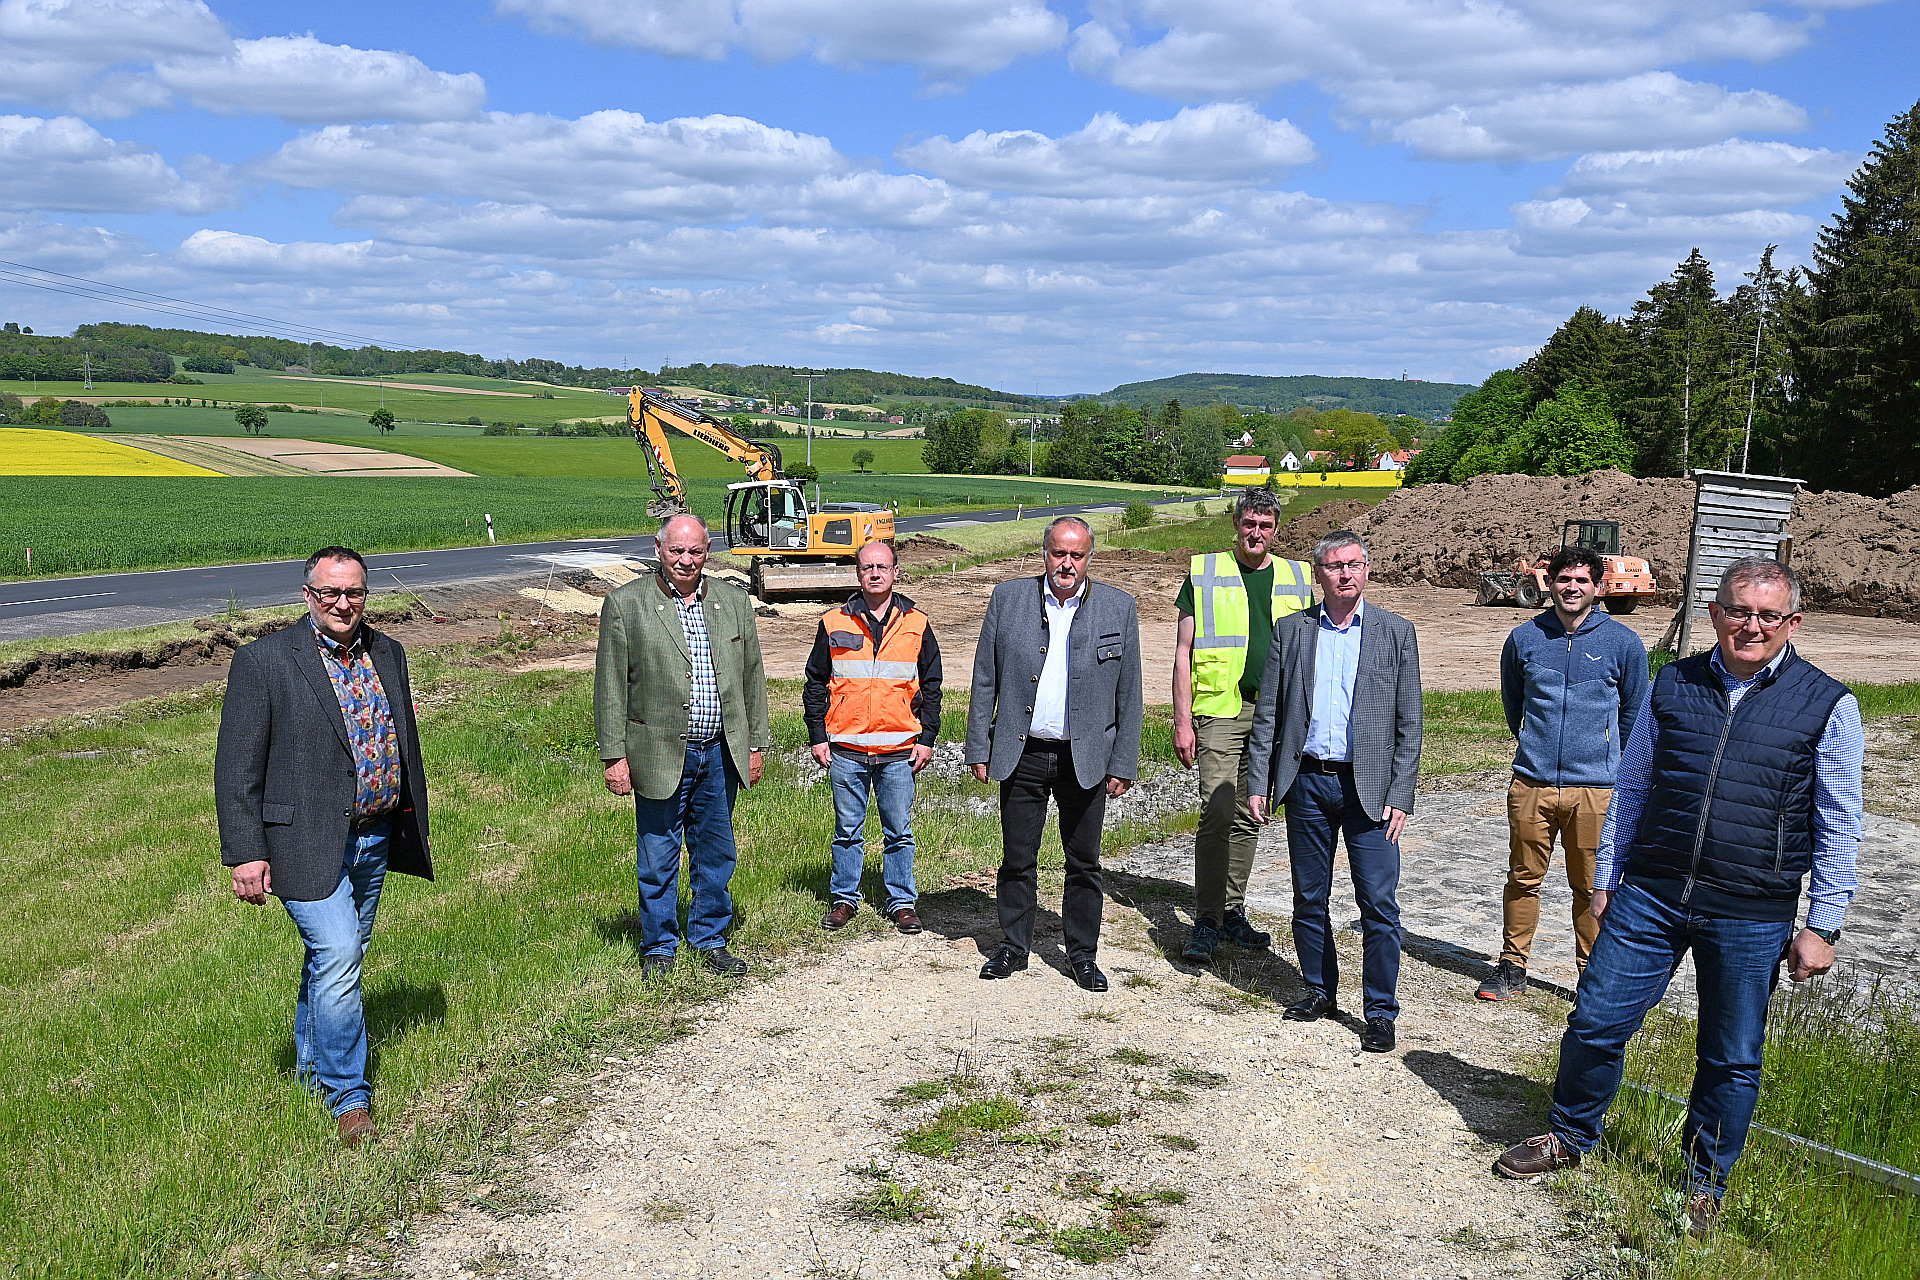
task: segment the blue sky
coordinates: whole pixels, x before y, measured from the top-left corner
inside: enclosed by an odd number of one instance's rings
[[[1917,6],[1873,0],[1263,0],[508,0],[431,6],[127,0],[0,0],[0,259],[392,342],[600,364],[762,360],[885,368],[1058,394],[1190,371],[1399,375],[1472,382],[1526,357],[1576,305],[1620,313],[1697,245],[1730,283],[1772,242],[1786,264],[1804,261],[1850,170],[1916,93]],[[48,332],[141,314],[0,282],[0,315]]]

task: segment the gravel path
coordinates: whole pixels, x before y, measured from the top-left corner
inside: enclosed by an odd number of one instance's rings
[[[702,1010],[695,1033],[646,1059],[614,1060],[583,1086],[584,1122],[521,1170],[534,1212],[491,1214],[472,1203],[419,1225],[419,1245],[399,1261],[408,1276],[886,1277],[987,1276],[1562,1277],[1589,1260],[1542,1189],[1493,1179],[1487,1165],[1499,1148],[1534,1131],[1544,1092],[1525,1070],[1549,1045],[1564,1006],[1543,990],[1495,1007],[1471,996],[1497,949],[1506,840],[1502,775],[1430,782],[1403,842],[1402,910],[1407,936],[1398,1049],[1380,1057],[1357,1052],[1357,1018],[1287,1024],[1278,1011],[1301,992],[1283,929],[1289,896],[1284,834],[1265,831],[1248,897],[1257,921],[1279,933],[1273,953],[1226,948],[1207,972],[1172,960],[1190,925],[1191,836],[1137,848],[1110,859],[1102,958],[1114,990],[1089,996],[1066,977],[1057,916],[1044,911],[1032,970],[1000,983],[978,981],[980,954],[994,942],[990,870],[952,881],[921,901],[929,931],[917,938],[866,934]],[[1869,759],[1870,806],[1858,898],[1834,981],[1909,980],[1919,936],[1909,910],[1920,875],[1920,832],[1901,761],[1916,727],[1905,722],[1875,734]],[[1533,972],[1550,981],[1572,981],[1567,888],[1548,876]],[[1140,789],[1137,817],[1185,803],[1192,776],[1166,770]],[[1009,1128],[959,1129],[948,1153],[924,1146],[945,1109]],[[1358,980],[1359,940],[1351,927],[1338,935],[1350,988]],[[1685,974],[1669,1000],[1691,1003]]]
[[[1094,1275],[1096,1267],[1057,1254],[1062,1228],[1110,1229],[1129,1192],[1156,1226],[1128,1218],[1134,1245],[1096,1268],[1103,1275],[1561,1277],[1577,1255],[1545,1193],[1495,1180],[1486,1169],[1497,1146],[1524,1133],[1539,1088],[1513,1070],[1515,1055],[1544,1049],[1548,1025],[1528,1007],[1476,1005],[1451,973],[1414,961],[1404,969],[1402,1043],[1388,1056],[1357,1053],[1357,1021],[1286,1024],[1274,1002],[1298,993],[1293,967],[1276,954],[1227,952],[1218,977],[1168,962],[1157,944],[1185,933],[1173,910],[1185,887],[1116,872],[1101,955],[1115,988],[1089,996],[1064,976],[1057,917],[1045,914],[1033,969],[1000,983],[978,981],[982,936],[992,938],[989,895],[976,884],[955,885],[922,900],[930,930],[917,938],[866,937],[707,1010],[697,1033],[646,1060],[608,1063],[581,1129],[527,1170],[544,1211],[499,1218],[469,1207],[427,1224],[402,1267],[410,1276],[944,1276],[975,1254],[1017,1276]],[[999,1097],[1025,1117],[1004,1133],[976,1133],[945,1158],[900,1150],[901,1138],[949,1108]],[[920,1221],[872,1222],[847,1206],[881,1192],[926,1213]],[[945,1096],[905,1101],[903,1087],[930,1094],[957,1076],[963,1082]]]

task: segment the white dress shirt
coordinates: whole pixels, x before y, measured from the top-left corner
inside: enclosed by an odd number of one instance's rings
[[[1042,593],[1048,630],[1046,658],[1034,697],[1029,737],[1063,741],[1068,739],[1069,647],[1070,630],[1088,588],[1085,582],[1064,604],[1057,597],[1050,586],[1043,584]]]

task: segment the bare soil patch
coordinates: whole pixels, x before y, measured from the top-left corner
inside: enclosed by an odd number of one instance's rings
[[[1660,588],[1676,592],[1684,579],[1694,488],[1690,481],[1668,478],[1637,479],[1611,469],[1577,477],[1479,476],[1460,486],[1436,484],[1398,491],[1369,511],[1352,512],[1350,527],[1368,538],[1378,582],[1471,588],[1483,570],[1507,567],[1518,557],[1558,547],[1565,520],[1607,517],[1621,521],[1623,550],[1648,559]],[[1920,617],[1920,486],[1881,500],[1845,493],[1798,493],[1789,532],[1794,540],[1792,563],[1804,578],[1806,604],[1812,608],[1895,617]]]

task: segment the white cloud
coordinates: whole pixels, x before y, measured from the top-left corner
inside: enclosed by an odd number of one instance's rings
[[[270,114],[301,123],[349,122],[383,117],[409,121],[447,120],[473,116],[487,98],[484,81],[477,73],[452,74],[435,71],[408,54],[322,43],[309,34],[238,41],[223,55],[180,58],[159,63],[155,80],[195,105],[226,114],[243,112]]]
[[[201,213],[231,205],[233,192],[224,169],[207,161],[196,161],[194,178],[185,177],[149,148],[105,137],[84,121],[72,117],[42,118],[0,114],[0,208],[19,211],[49,211],[95,213]]]
[[[575,215],[620,218],[704,219],[743,216],[750,211],[750,189],[771,184],[799,184],[817,176],[847,171],[851,164],[824,138],[767,126],[743,117],[713,116],[653,122],[636,113],[609,109],[573,121],[545,115],[490,113],[475,121],[411,125],[333,126],[296,138],[259,165],[261,175],[290,185],[351,193],[402,196],[440,195],[539,205]]]
[[[766,63],[808,55],[830,66],[847,69],[871,64],[915,66],[929,83],[946,86],[1000,69],[1021,57],[1056,49],[1066,40],[1067,24],[1039,0],[720,0],[494,0],[499,13],[525,18],[539,30],[577,33],[598,43],[639,48],[675,56],[719,59],[738,49]]]
[[[1747,130],[1772,132],[1803,129],[1808,121],[1800,107],[1762,91],[1731,93],[1718,86],[1689,82],[1669,72],[1652,72],[1609,83],[1548,88],[1479,107],[1456,107],[1394,126],[1389,133],[1425,158],[1458,161],[1538,160],[1588,150],[1607,150],[1626,145],[1683,145],[1703,142]]]
[[[97,117],[113,117],[175,105],[179,100],[224,113],[263,113],[305,123],[375,119],[430,120],[472,116],[483,105],[486,89],[480,75],[436,72],[408,54],[325,44],[308,35],[234,41],[203,0],[0,0],[0,98],[65,109]]]
[[[1784,143],[1730,139],[1713,145],[1689,149],[1599,153],[1580,157],[1548,197],[1578,197],[1590,207],[1608,203],[1656,216],[1718,215],[1749,210],[1788,209],[1828,197],[1844,183],[1861,158],[1853,153],[1795,147]]]
[[[1288,120],[1271,120],[1243,104],[1224,103],[1183,109],[1172,119],[1128,125],[1112,112],[1099,113],[1082,130],[1056,139],[1028,130],[991,133],[979,130],[955,142],[943,135],[899,148],[900,161],[966,187],[1050,195],[1117,194],[1146,185],[1156,190],[1164,186],[1214,187],[1263,183],[1316,157],[1312,142]]]
[[[1309,84],[1331,96],[1339,120],[1408,142],[1422,155],[1455,161],[1531,159],[1588,150],[1687,145],[1745,130],[1781,131],[1806,127],[1804,112],[1774,95],[1689,83],[1663,69],[1674,64],[1777,58],[1806,44],[1817,18],[1812,0],[1785,14],[1753,0],[1654,0],[1633,4],[1484,3],[1479,0],[1106,0],[1074,34],[1069,60],[1076,69],[1135,91],[1188,100],[1259,96],[1290,85]]]

